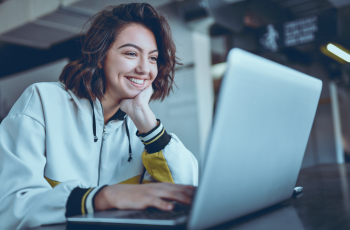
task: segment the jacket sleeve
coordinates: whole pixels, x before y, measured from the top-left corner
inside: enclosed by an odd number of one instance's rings
[[[136,134],[144,144],[145,148],[144,152],[142,154],[142,161],[147,171],[144,178],[146,179],[150,176],[155,180],[161,182],[166,182],[180,184],[185,184],[197,186],[198,184],[198,164],[196,159],[193,155],[181,142],[176,135],[167,133],[159,119],[158,121],[158,125],[148,133],[144,134]]]
[[[0,222],[3,229],[17,229],[55,223],[65,222],[66,202],[72,190],[79,185],[77,181],[69,181],[58,185],[52,189],[50,185],[44,178],[44,169],[46,161],[45,154],[45,128],[40,122],[24,114],[10,115],[4,119],[0,126],[0,182],[1,186],[0,191]]]
[[[103,185],[93,188],[84,188],[79,180],[74,180],[66,181],[61,183],[45,177],[46,155],[46,136],[45,111],[42,105],[42,96],[38,87],[34,84],[27,88],[19,99],[12,108],[8,116],[4,119],[0,125],[0,224],[0,229],[17,229],[40,226],[45,224],[64,223],[67,217],[80,214],[93,213],[95,210],[94,203],[95,195],[104,187]]]

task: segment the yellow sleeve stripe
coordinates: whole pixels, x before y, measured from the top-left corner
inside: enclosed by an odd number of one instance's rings
[[[44,178],[45,178],[52,188],[53,188],[62,182],[55,181],[50,179],[45,176]]]
[[[130,178],[124,181],[117,183],[120,184],[140,184],[141,176],[142,175],[137,175],[137,176]]]
[[[93,188],[90,188],[84,195],[82,199],[81,205],[81,209],[83,216],[85,213],[85,201],[87,196],[91,191]]]
[[[160,138],[164,133],[165,129],[163,128],[162,132],[154,139],[151,141],[143,144],[148,145],[154,142]]]
[[[150,154],[146,151],[145,150],[142,154],[142,160],[145,167],[148,172],[156,181],[163,182],[174,183],[174,181],[167,163],[162,152],[162,151],[157,152]]]
[[[140,184],[140,181],[142,174],[140,175],[138,175],[134,177],[128,179],[122,182],[118,183],[119,184]],[[143,179],[142,184],[155,183],[156,183],[156,182],[148,180],[144,180]]]

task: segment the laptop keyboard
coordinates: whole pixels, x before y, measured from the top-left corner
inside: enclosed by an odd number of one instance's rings
[[[187,216],[189,215],[191,206],[189,205],[182,204],[178,203],[177,202],[173,210],[169,212],[164,211],[154,208],[149,208],[145,210],[136,213],[130,214],[126,216],[127,218],[136,219],[146,219],[163,220],[167,220],[176,219],[183,216]]]

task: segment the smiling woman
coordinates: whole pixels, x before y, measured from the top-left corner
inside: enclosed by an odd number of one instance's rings
[[[44,224],[65,222],[66,217],[114,208],[121,209],[143,209],[149,207],[155,207],[162,210],[172,210],[173,206],[167,199],[189,204],[198,181],[198,168],[196,159],[183,145],[175,134],[167,133],[161,121],[154,115],[149,106],[149,100],[165,99],[172,89],[174,81],[174,69],[176,64],[175,47],[167,21],[151,5],[134,3],[107,7],[93,17],[90,22],[91,26],[85,35],[81,58],[65,66],[57,83],[38,83],[28,87],[0,125],[0,135],[0,221],[3,228],[10,229],[32,227]]]
[[[122,106],[122,110],[129,114],[133,111],[128,110],[129,106],[127,104],[133,100],[124,100],[126,99],[132,99],[141,102],[144,94],[146,100],[143,104],[147,105],[149,98],[147,95],[151,96],[152,92],[151,84],[156,79],[158,71],[157,66],[157,61],[158,53],[156,41],[154,35],[149,29],[137,24],[131,24],[120,33],[108,52],[103,65],[104,75],[106,79],[106,91],[104,95],[105,99],[101,102],[106,105],[105,108],[106,119],[107,120],[117,111],[114,111],[123,100]],[[156,119],[153,117],[153,121],[145,122],[145,125],[150,125],[150,127],[142,127],[136,124],[140,132],[147,132],[157,125]],[[101,63],[98,68],[102,68]]]

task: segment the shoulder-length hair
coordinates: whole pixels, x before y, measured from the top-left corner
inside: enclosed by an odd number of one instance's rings
[[[152,84],[154,92],[150,100],[163,100],[173,90],[175,69],[175,65],[179,64],[176,55],[176,48],[172,38],[170,27],[166,19],[162,16],[150,5],[146,3],[132,3],[128,4],[122,4],[115,6],[108,6],[88,20],[91,25],[86,34],[82,46],[82,56],[79,60],[68,63],[64,68],[59,78],[60,81],[65,84],[66,90],[73,90],[79,97],[91,100],[102,99],[106,89],[106,80],[103,73],[103,70],[98,67],[99,63],[103,64],[107,53],[120,32],[130,24],[138,24],[144,26],[153,32],[156,40],[157,46],[159,52],[157,62],[158,72],[157,76]]]

